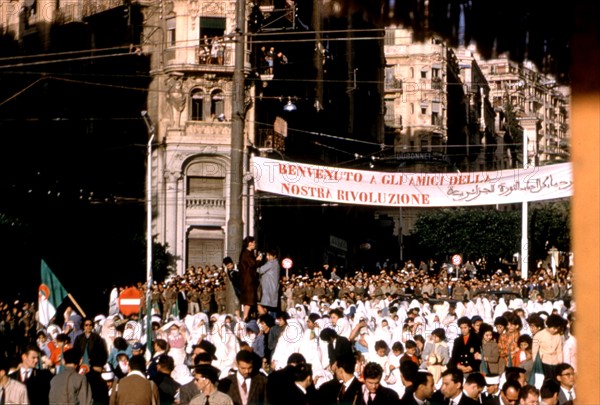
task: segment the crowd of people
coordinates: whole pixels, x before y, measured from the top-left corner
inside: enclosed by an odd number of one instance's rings
[[[59,404],[268,404],[345,404],[362,405],[393,404],[564,404],[573,402],[576,369],[575,304],[572,298],[573,270],[540,268],[525,281],[516,269],[483,269],[470,262],[456,270],[423,261],[418,264],[407,261],[402,267],[383,262],[374,272],[358,270],[341,275],[336,267],[326,265],[314,271],[282,274],[276,249],[258,253],[255,240],[247,237],[237,262],[226,256],[222,266],[189,267],[184,274],[152,285],[150,315],[145,311],[126,317],[120,313],[116,300],[123,287],[112,292],[107,313],[85,319],[69,306],[62,316],[63,320],[44,327],[37,322],[33,303],[2,303],[0,389],[4,403]],[[233,289],[240,305],[239,310],[227,312],[227,288]],[[146,286],[141,282],[136,287],[144,294]],[[150,316],[151,331],[144,329]]]

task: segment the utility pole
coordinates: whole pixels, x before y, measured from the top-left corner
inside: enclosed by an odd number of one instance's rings
[[[245,115],[244,92],[245,38],[245,30],[246,26],[245,15],[246,7],[245,0],[237,0],[236,9],[236,25],[234,37],[235,46],[234,61],[234,71],[232,81],[233,86],[232,99],[232,116],[231,133],[229,215],[227,226],[226,247],[227,254],[234,262],[238,261],[243,235],[242,210],[243,182],[244,175],[243,170],[244,126]],[[238,306],[231,282],[227,280],[227,311],[232,314]]]

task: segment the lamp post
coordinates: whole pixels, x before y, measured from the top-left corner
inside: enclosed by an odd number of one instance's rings
[[[141,114],[146,125],[149,137],[147,145],[146,178],[146,236],[146,264],[147,287],[146,296],[146,344],[148,349],[148,353],[152,354],[152,338],[151,315],[151,301],[153,277],[152,270],[152,227],[151,229],[152,214],[152,144],[155,134],[155,127],[149,117],[148,112],[144,110]]]

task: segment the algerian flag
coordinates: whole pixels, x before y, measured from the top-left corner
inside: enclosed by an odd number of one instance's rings
[[[542,362],[540,357],[539,350],[534,361],[531,372],[529,377],[528,384],[534,386],[538,389],[540,389],[544,381],[545,377]]]
[[[38,312],[39,316],[38,321],[46,327],[55,315],[56,311],[68,294],[66,290],[42,258],[41,265],[41,284],[38,291]]]

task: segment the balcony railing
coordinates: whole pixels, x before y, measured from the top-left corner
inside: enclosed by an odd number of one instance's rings
[[[199,209],[203,208],[208,209],[225,209],[226,203],[225,198],[215,198],[196,196],[186,196],[186,209]]]

